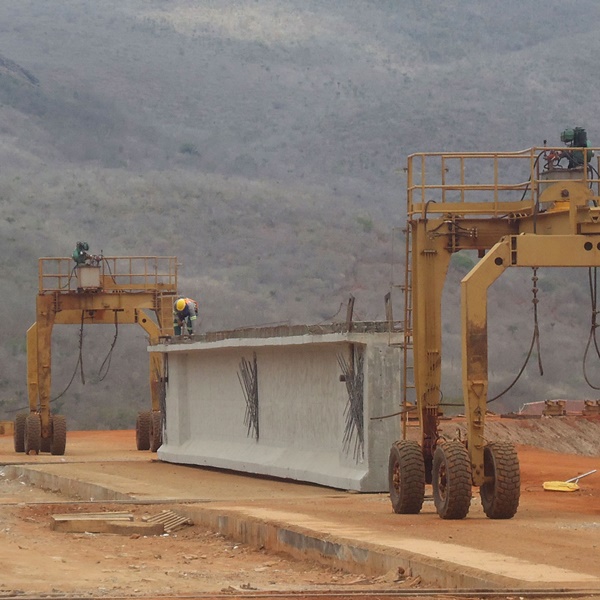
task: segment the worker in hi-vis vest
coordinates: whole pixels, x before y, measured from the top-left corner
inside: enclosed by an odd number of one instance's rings
[[[174,331],[175,335],[181,335],[187,329],[188,336],[194,334],[194,326],[198,313],[198,306],[197,302],[189,298],[181,297],[174,303]]]

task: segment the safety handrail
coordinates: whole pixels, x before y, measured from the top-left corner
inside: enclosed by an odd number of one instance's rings
[[[407,215],[408,219],[425,218],[429,215],[449,213],[469,215],[474,214],[492,216],[500,216],[513,213],[532,214],[545,186],[563,180],[568,173],[568,179],[580,181],[590,188],[595,189],[595,195],[600,197],[600,148],[548,147],[544,146],[513,152],[448,152],[416,153],[408,156],[407,173]],[[579,155],[578,160],[588,167],[566,168],[565,163],[569,163],[569,155]],[[596,156],[596,167],[592,166],[590,159]]]
[[[177,292],[177,257],[142,256],[116,257],[99,256],[81,265],[77,265],[72,258],[60,257],[43,257],[39,259],[38,269],[39,293],[58,292],[64,293],[77,292],[79,284],[78,269],[98,269],[100,273],[100,286],[103,292],[116,293],[135,291],[173,293]]]

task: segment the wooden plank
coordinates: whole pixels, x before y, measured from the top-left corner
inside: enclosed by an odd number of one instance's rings
[[[69,513],[52,515],[52,519],[59,521],[91,520],[120,520],[133,521],[134,518],[132,513],[124,512],[99,512],[97,513]]]
[[[164,526],[160,523],[153,523],[122,521],[101,520],[93,519],[86,520],[82,519],[72,520],[56,520],[52,519],[52,529],[56,531],[71,533],[105,533],[126,535],[130,535],[136,533],[142,535],[160,535],[164,533]]]

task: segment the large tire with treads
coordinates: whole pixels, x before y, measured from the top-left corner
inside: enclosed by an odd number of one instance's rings
[[[52,439],[52,431],[53,415],[50,415],[49,419],[50,421],[50,436],[45,438],[43,436],[41,439],[40,452],[51,453]]]
[[[151,452],[155,452],[159,449],[162,444],[162,411],[152,411],[152,424],[150,438],[150,448]]]
[[[25,452],[25,429],[26,425],[27,413],[20,413],[16,415],[14,425],[14,448],[15,452]]]
[[[51,451],[52,439],[51,437],[43,438],[42,436],[40,446],[40,451],[46,453],[52,452]]]
[[[520,497],[520,471],[517,453],[512,443],[508,442],[494,442],[487,445],[484,449],[484,472],[486,481],[480,488],[480,496],[483,509],[486,515],[492,519],[510,519],[517,513]]]
[[[463,519],[468,513],[472,496],[472,475],[470,458],[467,450],[463,444],[458,441],[446,441],[438,444],[433,456],[432,481],[434,502],[438,515],[443,519]]]
[[[388,469],[388,477],[390,498],[394,512],[401,514],[418,514],[421,510],[423,504],[425,492],[425,469],[422,451],[418,443],[414,441],[402,440],[394,443],[390,451]]]
[[[64,455],[66,446],[67,432],[66,418],[62,415],[53,415],[52,424],[51,455]]]
[[[136,449],[142,451],[150,449],[151,419],[151,412],[140,412],[137,417],[136,424]]]
[[[26,416],[25,433],[25,453],[28,454],[32,453],[39,454],[41,447],[41,422],[39,414],[30,414]]]

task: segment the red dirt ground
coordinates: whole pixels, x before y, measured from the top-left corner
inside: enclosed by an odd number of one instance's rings
[[[343,572],[312,563],[295,561],[238,544],[195,525],[166,536],[153,537],[98,534],[68,534],[50,530],[50,515],[73,511],[127,510],[139,517],[159,511],[150,505],[65,503],[69,498],[3,478],[0,465],[0,564],[2,568],[0,595],[44,593],[59,595],[116,596],[213,592],[339,589],[395,589],[418,582],[407,579],[396,581],[396,573],[380,576]],[[430,501],[419,515],[393,515],[387,494],[350,494],[324,488],[185,467],[169,466],[169,477],[177,477],[175,471],[181,469],[180,484],[190,496],[209,497],[215,492],[215,504],[222,506],[257,505],[268,509],[295,511],[324,520],[357,523],[374,531],[398,531],[398,535],[458,544],[511,555],[600,577],[600,456],[582,456],[558,453],[518,444],[522,480],[521,503],[516,517],[508,521],[489,521],[475,505],[464,521],[443,521],[438,518]],[[37,464],[54,461],[65,465],[86,462],[102,463],[116,479],[122,464],[130,468],[132,461],[151,462],[157,455],[136,452],[134,432],[70,432],[65,457],[15,455],[12,451],[12,438],[0,437],[0,463]],[[543,481],[568,479],[596,468],[599,472],[580,481],[581,490],[571,493],[547,492],[542,489]],[[219,496],[223,477],[230,477],[227,496]]]

